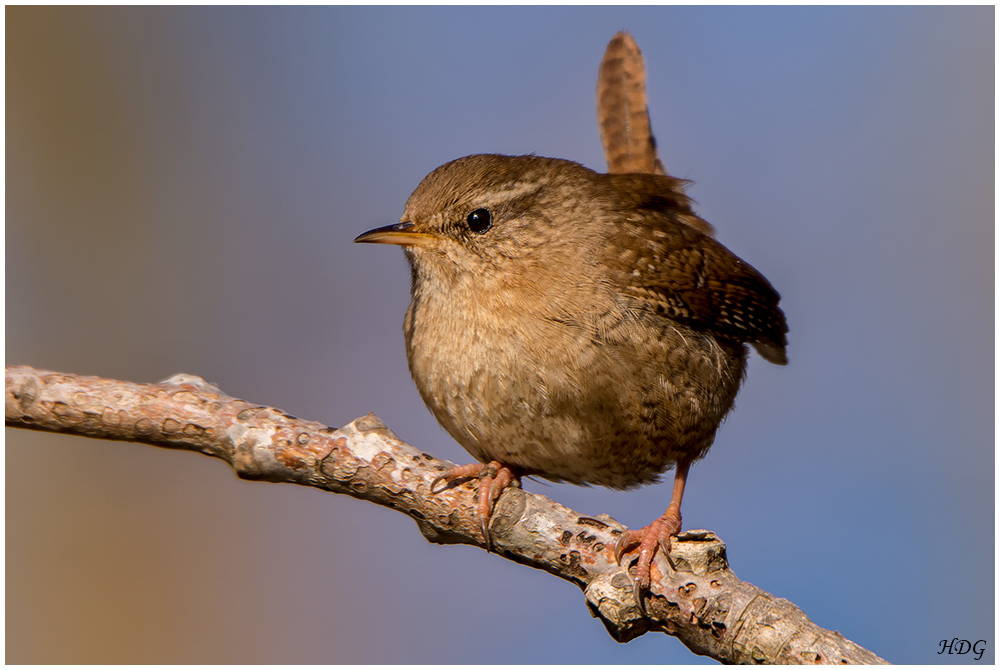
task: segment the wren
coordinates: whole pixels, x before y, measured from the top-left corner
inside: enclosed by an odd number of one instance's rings
[[[354,241],[402,245],[411,268],[411,302],[404,319],[404,334],[410,371],[423,400],[440,423],[479,463],[454,468],[438,480],[480,479],[478,511],[489,547],[488,517],[498,493],[524,476],[626,489],[654,482],[670,467],[677,467],[672,499],[665,514],[642,530],[624,532],[615,550],[616,560],[638,544],[637,585],[648,588],[650,565],[658,545],[669,554],[671,537],[681,529],[680,506],[689,466],[706,454],[744,379],[749,343],[770,363],[786,364],[787,327],[777,293],[762,275],[713,238],[713,228],[694,213],[682,179],[652,174],[600,174],[571,161],[533,156],[472,155],[448,163],[431,172],[410,196],[400,223],[368,231]]]

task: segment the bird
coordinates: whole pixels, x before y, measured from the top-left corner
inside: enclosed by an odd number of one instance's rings
[[[714,238],[714,228],[695,213],[684,180],[663,174],[599,173],[572,161],[529,155],[477,154],[451,161],[430,172],[407,200],[400,222],[362,233],[354,242],[401,245],[411,270],[411,297],[403,328],[408,366],[421,398],[445,430],[477,460],[473,464],[454,467],[436,480],[431,488],[479,478],[477,510],[488,549],[489,518],[499,493],[526,477],[625,490],[656,482],[669,468],[675,468],[673,495],[665,513],[643,528],[623,531],[614,550],[616,561],[636,550],[635,583],[641,590],[649,588],[651,563],[658,549],[669,556],[672,537],[682,529],[681,504],[690,466],[709,451],[719,426],[731,409],[745,376],[749,344],[768,362],[785,366],[788,328],[778,293],[765,277]]]

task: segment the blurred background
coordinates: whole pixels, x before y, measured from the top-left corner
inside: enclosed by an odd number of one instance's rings
[[[652,125],[669,172],[695,181],[689,192],[725,244],[764,273],[781,293],[790,326],[789,367],[779,369],[752,355],[747,382],[710,455],[693,469],[684,510],[686,527],[714,529],[727,543],[732,567],[741,578],[796,603],[813,619],[896,663],[976,662],[973,656],[938,655],[941,639],[987,640],[983,664],[994,661],[994,10],[990,8],[155,8],[7,7],[6,12],[6,363],[151,383],[181,371],[204,376],[230,394],[337,427],[373,410],[402,438],[439,457],[464,464],[469,458],[433,420],[408,377],[401,327],[410,282],[400,250],[351,244],[363,230],[397,221],[407,197],[431,168],[468,153],[538,153],[605,169],[595,118],[596,71],[606,45],[617,30],[630,30],[645,55]],[[618,645],[589,614],[577,587],[470,547],[430,546],[407,517],[367,503],[303,487],[239,481],[226,464],[193,453],[7,429],[6,434],[6,661],[13,663],[706,663],[662,633]],[[669,499],[669,482],[628,493],[527,481],[526,487],[588,514],[608,513],[634,528],[661,514]]]

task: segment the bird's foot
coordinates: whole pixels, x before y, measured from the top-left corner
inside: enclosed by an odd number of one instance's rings
[[[512,486],[516,487],[520,485],[519,477],[512,467],[506,466],[497,461],[492,461],[488,463],[474,463],[462,466],[456,466],[436,478],[431,484],[431,491],[435,493],[440,492],[435,490],[440,482],[445,482],[449,485],[455,482],[471,479],[479,479],[477,512],[487,551],[490,551],[491,542],[488,528],[493,504],[505,488]]]
[[[671,546],[671,537],[681,531],[681,518],[679,506],[671,504],[663,515],[644,528],[637,530],[627,530],[622,533],[615,546],[615,559],[620,564],[623,555],[638,545],[638,560],[635,570],[636,596],[641,608],[642,593],[648,590],[650,583],[650,568],[658,546],[668,560]]]

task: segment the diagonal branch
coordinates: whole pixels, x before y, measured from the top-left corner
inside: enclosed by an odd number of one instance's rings
[[[283,411],[234,398],[195,375],[176,375],[158,384],[141,384],[39,370],[24,366],[6,366],[5,409],[6,426],[134,442],[199,452],[227,461],[241,478],[312,486],[374,502],[412,516],[427,539],[440,544],[468,544],[485,547],[478,526],[474,486],[464,484],[436,494],[429,489],[434,478],[452,464],[437,459],[401,441],[372,413],[338,429],[291,416]],[[509,488],[499,499],[490,527],[493,551],[507,559],[546,571],[581,586],[592,614],[601,619],[614,639],[624,642],[650,631],[662,631],[677,637],[694,652],[728,663],[884,663],[883,659],[834,632],[815,626],[796,605],[739,580],[727,565],[725,546],[711,531],[688,531],[679,536],[671,553],[672,566],[660,557],[654,565],[652,589],[637,603],[626,566],[618,567],[612,554],[615,540],[625,527],[607,515],[587,517],[539,495]]]

